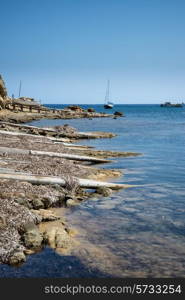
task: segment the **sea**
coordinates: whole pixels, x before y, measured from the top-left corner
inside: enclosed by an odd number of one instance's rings
[[[115,119],[109,118],[59,120],[45,120],[35,121],[29,124],[44,127],[67,124],[76,128],[81,131],[105,131],[117,134],[113,139],[97,139],[81,141],[80,144],[85,144],[100,149],[118,151],[131,151],[140,153],[140,156],[124,158],[120,157],[112,159],[111,163],[99,166],[107,169],[120,169],[124,175],[113,179],[114,182],[124,183],[134,185],[134,187],[117,191],[110,196],[90,199],[73,208],[66,209],[65,218],[70,225],[77,230],[77,245],[69,255],[56,252],[48,247],[36,254],[29,256],[26,262],[19,267],[12,267],[5,265],[0,265],[0,277],[50,277],[54,278],[111,277],[185,277],[185,107],[160,107],[160,105],[115,105],[112,110],[105,110],[102,105],[80,105],[85,108],[93,107],[96,111],[111,113],[118,111],[123,112],[125,116]],[[48,105],[53,108],[64,108],[66,105]]]

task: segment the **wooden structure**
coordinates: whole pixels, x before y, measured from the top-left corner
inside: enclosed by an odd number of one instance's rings
[[[24,100],[19,98],[17,99],[12,99],[12,104],[11,102],[12,108],[14,111],[17,108],[21,110],[21,111],[25,111],[23,110],[26,109],[30,111],[31,113],[34,109],[35,110],[39,113],[42,111],[48,111],[49,109],[41,105],[35,101],[28,100]]]

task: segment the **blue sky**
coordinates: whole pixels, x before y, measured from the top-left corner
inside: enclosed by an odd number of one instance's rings
[[[19,81],[22,80],[22,96],[35,97],[45,103],[104,103],[107,78],[111,80],[111,96],[113,101],[120,104],[145,103],[159,103],[169,99],[172,101],[185,100],[185,0],[68,0],[40,0],[20,1],[1,0],[1,15],[0,19],[1,33],[0,56],[0,73],[4,76],[10,96],[13,92],[17,97]]]

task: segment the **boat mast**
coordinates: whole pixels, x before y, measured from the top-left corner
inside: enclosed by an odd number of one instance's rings
[[[108,102],[109,100],[109,96],[110,84],[110,80],[108,80],[107,83],[106,93],[105,98],[105,102]]]
[[[22,85],[22,82],[20,80],[19,89],[19,97],[20,99]]]

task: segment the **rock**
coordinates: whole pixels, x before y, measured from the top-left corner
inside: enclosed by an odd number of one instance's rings
[[[96,189],[96,192],[99,194],[103,195],[105,197],[111,196],[112,194],[112,190],[110,188],[104,187],[100,187]]]
[[[63,205],[65,202],[66,198],[65,194],[60,194],[59,198],[58,196],[58,201],[59,205]]]
[[[50,210],[41,209],[39,210],[35,210],[34,213],[36,213],[40,218],[41,216],[42,221],[54,221],[60,219],[60,217],[55,214]]]
[[[59,184],[53,184],[52,187],[59,191],[60,191],[61,187]]]
[[[7,223],[6,225],[6,221],[4,217],[2,216],[0,216],[0,230],[6,227]]]
[[[39,131],[36,129],[30,129],[29,132],[30,134],[39,135]]]
[[[85,111],[79,106],[75,105],[71,105],[67,107],[69,109],[73,111],[77,111],[80,112]]]
[[[69,235],[69,236],[73,237],[77,235],[78,231],[74,229],[68,228],[66,228],[66,230]]]
[[[39,231],[37,227],[34,223],[29,223],[24,226],[24,230],[25,232],[23,236],[24,238],[24,242],[26,247],[29,248],[40,248],[43,240],[43,238]]]
[[[69,235],[64,228],[59,228],[56,232],[55,240],[56,246],[56,248],[65,248],[69,247],[70,242],[70,238]]]
[[[24,206],[30,209],[32,208],[32,206],[30,202],[26,199],[22,198],[19,198],[14,200],[19,204]]]
[[[42,199],[42,203],[44,203],[44,207],[47,208],[51,207],[53,203],[53,199],[50,197],[45,197]]]
[[[36,209],[44,208],[44,203],[39,199],[33,199],[32,202],[33,208]]]
[[[73,199],[74,197],[74,193],[72,193],[68,192],[65,196],[65,200],[67,201],[69,199]]]
[[[95,109],[93,108],[88,108],[87,111],[90,112],[95,112]]]
[[[117,111],[113,113],[115,114],[113,115],[118,116],[123,116],[123,113],[118,111]]]
[[[70,200],[69,198],[66,202],[67,207],[70,207],[78,205],[78,202],[70,198]]]
[[[26,257],[24,253],[25,252],[17,251],[19,252],[15,252],[9,259],[9,264],[14,265],[21,263],[26,261]]]
[[[48,244],[50,247],[55,249],[56,247],[55,238],[56,232],[56,228],[51,226],[52,227],[47,228],[47,229],[44,233],[44,242]]]
[[[62,225],[59,227],[55,225],[56,226],[51,226],[47,228],[47,229],[44,233],[44,239],[47,244],[52,248],[67,248],[70,244],[71,240],[69,235],[65,229]]]
[[[31,255],[35,253],[36,252],[32,249],[25,249],[24,252],[26,255]]]
[[[95,200],[99,199],[100,195],[100,194],[94,192],[94,193],[89,194],[91,195],[90,198],[90,199]]]

